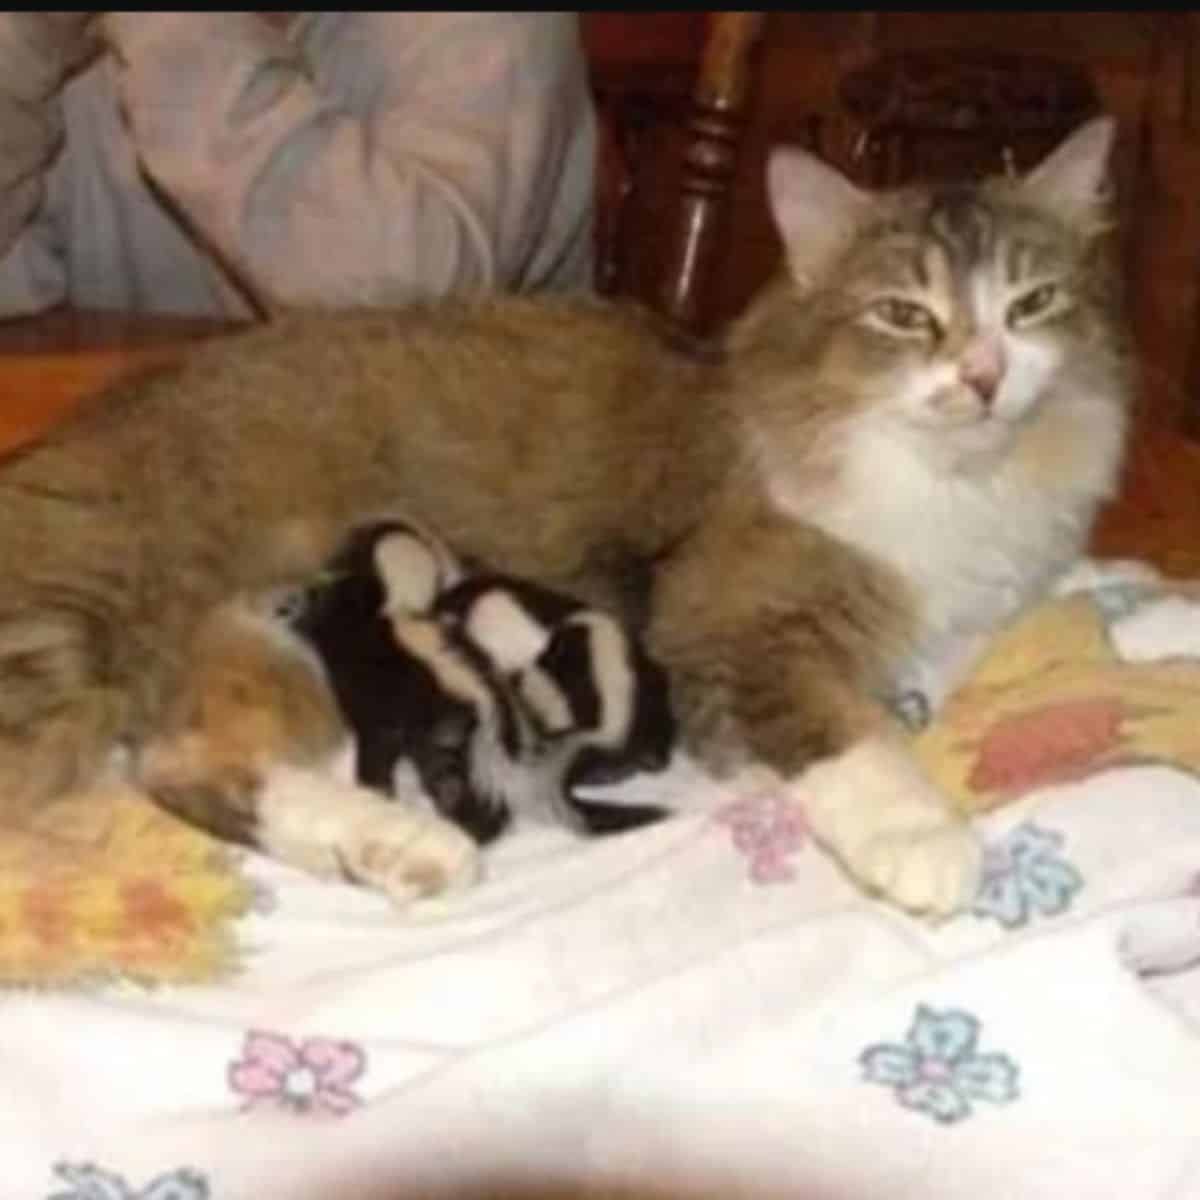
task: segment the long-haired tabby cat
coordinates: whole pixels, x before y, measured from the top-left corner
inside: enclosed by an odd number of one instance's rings
[[[809,155],[782,149],[771,158],[768,188],[788,267],[733,329],[722,365],[690,363],[664,347],[641,311],[590,301],[499,299],[417,306],[400,312],[297,316],[196,352],[182,368],[121,388],[0,470],[0,804],[45,796],[89,777],[115,739],[137,746],[143,779],[159,801],[201,825],[317,871],[347,874],[403,898],[470,878],[475,852],[465,835],[426,812],[347,787],[335,801],[317,768],[338,742],[340,725],[313,661],[237,596],[305,576],[357,522],[391,512],[438,532],[457,552],[605,605],[636,621],[670,675],[687,743],[717,769],[760,766],[802,795],[814,833],[863,886],[917,912],[949,913],[971,893],[981,860],[974,836],[911,759],[888,700],[1035,597],[1082,549],[1094,511],[1117,479],[1130,376],[1105,235],[1111,232],[1105,185],[1113,124],[1102,118],[1083,127],[1027,177],[953,189],[867,194]]]

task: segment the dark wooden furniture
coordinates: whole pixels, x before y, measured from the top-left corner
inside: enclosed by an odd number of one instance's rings
[[[1200,189],[1200,14],[1185,12],[1160,13],[1148,75],[1138,182],[1132,279],[1146,381],[1164,421],[1181,426],[1190,436],[1200,441],[1200,203],[1196,202]]]
[[[710,12],[706,41],[685,130],[680,202],[668,230],[667,256],[656,298],[658,310],[677,328],[698,332],[707,314],[703,299],[712,283],[726,225],[729,195],[738,163],[747,97],[754,80],[755,55],[767,16],[759,12]]]
[[[593,77],[600,121],[598,192],[597,284],[602,293],[635,295],[654,306],[672,333],[687,343],[703,334],[715,320],[710,295],[725,239],[729,204],[766,15],[758,12],[713,12],[703,14],[703,26],[692,28],[693,41],[684,48],[695,61],[670,62],[661,72],[605,71],[603,60],[593,60]],[[656,178],[651,171],[664,154],[673,154],[675,170]]]
[[[850,162],[839,164],[872,188],[894,187],[916,179],[949,180],[1030,168],[1086,119],[1100,112],[1099,100],[1088,73],[1078,65],[1046,56],[997,51],[932,50],[890,52],[875,56],[842,78],[838,97],[849,121],[853,149]]]

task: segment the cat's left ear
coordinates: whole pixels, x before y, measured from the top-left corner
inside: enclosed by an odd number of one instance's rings
[[[807,152],[796,148],[782,146],[774,148],[768,159],[766,184],[771,215],[782,239],[791,275],[798,285],[806,286],[821,275],[854,233],[871,203],[871,195],[857,187],[836,169]]]
[[[1112,199],[1110,164],[1117,124],[1111,116],[1103,116],[1089,121],[1076,130],[1024,178],[1020,188],[1033,203],[1058,215],[1071,223],[1087,226],[1106,223],[1107,210]]]

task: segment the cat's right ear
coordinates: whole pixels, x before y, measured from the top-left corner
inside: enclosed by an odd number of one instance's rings
[[[838,171],[807,152],[791,147],[777,147],[769,155],[766,174],[767,193],[771,214],[783,241],[790,272],[795,282],[803,288],[820,276],[839,251],[847,244],[860,223],[872,197],[857,187]]]
[[[1101,116],[1088,121],[1071,134],[1024,178],[1020,186],[1024,194],[1035,203],[1075,223],[1100,228],[1107,228],[1113,191],[1110,165],[1117,128],[1115,120],[1110,116]]]

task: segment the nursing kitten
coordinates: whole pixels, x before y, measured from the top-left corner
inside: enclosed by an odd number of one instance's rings
[[[623,832],[668,815],[661,807],[586,800],[575,792],[579,785],[610,783],[668,765],[674,735],[665,676],[613,617],[524,580],[480,571],[467,574],[444,546],[399,521],[360,527],[309,585],[262,596],[260,606],[274,607],[281,637],[293,632],[315,652],[354,742],[355,781],[385,795],[394,795],[401,772],[418,783],[435,810],[485,845],[501,835],[515,816],[553,822],[587,835]]]
[[[974,893],[981,855],[971,828],[920,773],[890,702],[913,685],[937,692],[970,646],[1044,589],[1082,551],[1095,510],[1116,482],[1131,378],[1108,253],[1106,177],[1113,123],[1086,124],[1024,180],[991,180],[977,187],[866,194],[810,155],[781,149],[771,159],[767,189],[788,265],[732,330],[722,365],[691,363],[663,347],[645,313],[592,301],[496,299],[415,306],[402,312],[299,316],[196,351],[181,369],[114,390],[78,419],[0,468],[0,790],[5,806],[86,780],[114,736],[139,746],[143,782],[162,803],[202,825],[317,871],[362,879],[401,899],[470,879],[475,869],[471,842],[446,822],[347,785],[335,800],[319,771],[337,735],[327,694],[240,595],[313,572],[354,523],[391,513],[435,531],[458,553],[605,606],[636,624],[669,674],[684,738],[714,769],[765,771],[802,799],[814,834],[864,887],[916,912],[951,913]]]

